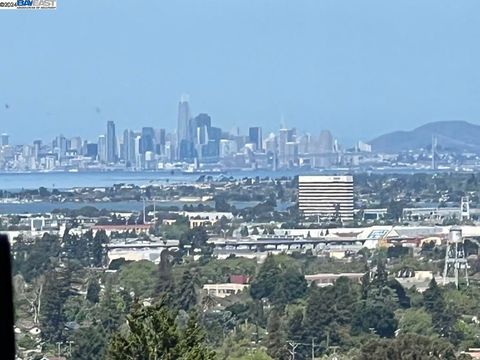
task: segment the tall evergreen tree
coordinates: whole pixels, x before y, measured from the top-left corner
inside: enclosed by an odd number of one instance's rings
[[[266,341],[267,352],[272,358],[280,360],[285,360],[289,359],[288,351],[286,347],[286,341],[287,341],[284,330],[282,327],[281,309],[277,308],[273,308],[268,319],[268,325],[267,327],[268,333]]]
[[[337,338],[336,333],[335,315],[333,305],[335,301],[334,291],[332,287],[320,288],[315,286],[310,288],[307,300],[307,306],[305,312],[305,320],[304,324],[307,338],[315,337],[320,341],[326,341],[328,337],[334,344]]]
[[[368,296],[368,292],[370,287],[370,270],[367,266],[365,274],[362,276],[361,281],[361,295],[362,299],[366,300]]]
[[[333,289],[335,299],[333,305],[333,309],[335,316],[336,322],[342,325],[349,324],[351,321],[352,313],[354,304],[360,299],[360,295],[356,286],[352,282],[349,278],[345,277],[339,277],[335,282]]]
[[[189,319],[187,328],[182,331],[177,327],[175,320],[176,314],[169,310],[167,306],[163,303],[159,303],[158,305],[149,307],[137,306],[127,318],[127,322],[128,328],[126,332],[118,332],[112,339],[108,348],[106,356],[106,360],[122,360],[126,359],[145,360],[150,360],[154,359],[163,360],[211,360],[215,359],[215,353],[208,349],[204,344],[204,336],[195,319]]]
[[[107,334],[109,334],[117,330],[118,327],[122,318],[122,312],[121,306],[122,300],[117,293],[113,288],[112,280],[108,278],[105,284],[105,289],[102,298],[100,302],[100,309],[99,318],[101,322],[103,328]]]
[[[452,341],[456,341],[457,337],[455,326],[458,316],[454,313],[452,308],[447,307],[442,290],[441,290],[436,282],[435,278],[432,278],[428,287],[423,294],[425,309],[432,315],[432,324],[434,329],[440,336],[448,338]]]
[[[86,299],[92,303],[95,304],[99,302],[101,289],[97,279],[95,278],[91,278],[93,279],[90,279],[87,286],[87,290]]]
[[[156,287],[156,294],[160,296],[165,296],[168,298],[172,298],[174,289],[174,284],[172,274],[172,265],[169,258],[170,254],[168,250],[165,250],[161,252],[160,258],[160,262],[158,267],[158,271]]]
[[[258,273],[255,277],[251,284],[250,289],[251,296],[255,299],[269,298],[274,291],[276,287],[276,283],[281,273],[281,269],[278,265],[273,255],[268,255],[265,260],[260,269]]]
[[[435,279],[436,278],[432,278],[427,289],[423,292],[424,305],[425,309],[429,312],[433,314],[434,313],[442,312],[444,309],[444,301],[442,292],[437,283]]]
[[[52,343],[64,340],[64,332],[65,316],[63,310],[65,302],[69,295],[70,289],[70,279],[71,275],[68,266],[64,268],[58,268],[52,271],[47,272],[41,300],[42,303],[40,315],[40,325],[42,332],[42,337],[49,342]]]
[[[93,237],[91,232],[87,232],[85,235],[87,242],[90,244],[89,249],[89,253],[90,265],[96,267],[100,267],[103,265],[104,257],[104,245],[108,243],[109,239],[105,231],[101,230],[96,232],[95,236]]]
[[[291,315],[288,319],[287,324],[287,336],[289,340],[299,341],[303,341],[304,337],[304,330],[303,319],[304,321],[303,311],[300,309],[296,309]]]
[[[178,286],[176,293],[176,305],[179,310],[189,311],[194,309],[198,302],[197,289],[197,281],[198,283],[197,275],[195,269],[193,269],[184,272],[181,280]]]
[[[286,305],[296,299],[300,298],[304,296],[307,290],[307,283],[304,276],[296,269],[284,269],[280,275],[275,281],[275,288],[273,292],[269,297],[271,302],[274,304],[282,305]]]

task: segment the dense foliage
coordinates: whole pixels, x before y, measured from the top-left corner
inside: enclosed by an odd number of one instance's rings
[[[62,355],[71,355],[73,359],[220,359],[224,360],[259,359],[290,359],[294,343],[296,360],[309,359],[313,353],[318,359],[335,353],[339,359],[458,359],[462,350],[480,346],[480,328],[478,324],[480,288],[475,282],[468,288],[441,287],[433,279],[423,293],[403,287],[392,275],[402,268],[418,270],[436,266],[434,256],[427,264],[420,262],[409,253],[393,256],[391,251],[361,251],[358,256],[344,260],[318,257],[310,253],[269,255],[260,263],[250,259],[231,257],[222,260],[213,257],[207,241],[209,235],[205,228],[189,229],[185,226],[180,237],[181,243],[179,252],[163,251],[158,265],[148,261],[117,262],[115,270],[105,271],[103,246],[109,239],[103,231],[76,236],[68,231],[61,238],[47,234],[33,241],[18,239],[14,247],[15,283],[17,314],[18,321],[41,330],[39,338],[24,333],[18,340],[19,348],[39,347],[44,354],[57,354],[59,343]],[[231,275],[242,275],[250,279],[249,289],[223,299],[204,292],[202,288],[204,284],[229,282]],[[306,282],[304,275],[319,272],[361,272],[365,274],[360,283],[345,277],[338,278],[332,286],[318,286]]]

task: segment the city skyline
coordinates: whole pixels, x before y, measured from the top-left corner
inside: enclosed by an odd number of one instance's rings
[[[317,127],[331,129],[343,143],[352,144],[354,139],[360,138],[366,141],[391,130],[412,128],[431,121],[460,120],[478,123],[480,118],[479,80],[476,67],[480,59],[480,52],[473,44],[480,33],[474,16],[480,7],[477,1],[465,1],[461,4],[430,1],[392,8],[382,1],[348,2],[256,2],[247,6],[242,1],[212,2],[179,1],[167,4],[147,3],[128,9],[116,2],[98,3],[92,8],[76,2],[62,2],[55,12],[31,13],[4,12],[0,14],[0,30],[8,34],[15,27],[15,36],[6,38],[0,73],[3,85],[0,91],[0,118],[5,132],[12,134],[21,142],[31,142],[41,133],[43,137],[72,133],[81,124],[79,136],[92,139],[98,135],[99,125],[111,119],[121,128],[134,128],[136,124],[170,129],[177,116],[176,99],[185,91],[192,95],[192,110],[208,112],[220,127],[227,129],[246,124],[262,124],[265,133],[278,128],[283,115],[287,126],[312,133]],[[50,35],[49,40],[38,42],[34,35],[38,29]],[[81,25],[87,17],[89,21],[88,29]],[[75,31],[84,28],[80,35]]]
[[[117,142],[120,138],[125,139],[124,131],[129,131],[141,133],[149,130],[146,129],[158,129],[173,135],[178,144],[182,141],[190,137],[196,137],[196,134],[191,133],[190,125],[189,121],[195,121],[197,117],[203,117],[207,115],[209,124],[213,122],[218,124],[218,119],[212,119],[208,111],[200,111],[196,112],[191,110],[190,101],[190,96],[184,93],[179,98],[176,119],[169,122],[170,128],[161,123],[152,125],[143,123],[138,123],[133,126],[122,127],[116,120],[109,119],[98,123],[93,131],[98,130],[91,136],[83,137],[78,135],[83,127],[73,128],[67,133],[61,131],[56,133],[51,137],[41,134],[32,139],[22,140],[21,132],[10,132],[4,131],[7,127],[3,125],[0,129],[0,137],[7,136],[7,143],[3,145],[21,145],[34,143],[38,140],[47,142],[60,136],[70,139],[78,137],[89,142],[97,141],[99,136],[104,136],[105,140],[106,152],[105,157],[110,161],[119,155],[117,150],[118,146]],[[324,136],[327,132],[331,136],[330,130],[325,128],[314,129],[310,132],[289,124],[283,117],[276,128],[267,128],[254,123],[245,123],[240,126],[233,126],[229,128],[221,128],[227,133],[237,136],[244,136],[247,138],[256,138],[251,142],[256,144],[257,149],[263,150],[263,141],[267,139],[269,135],[281,133],[283,128],[298,133]],[[353,145],[361,139],[356,138]]]
[[[157,170],[181,168],[188,171],[197,170],[202,168],[214,170],[240,168],[261,169],[320,168],[328,168],[339,165],[359,164],[360,157],[359,153],[371,153],[371,146],[360,141],[352,148],[348,149],[341,146],[329,130],[322,130],[317,134],[301,133],[295,128],[286,128],[284,123],[280,129],[264,136],[262,127],[255,124],[242,133],[238,127],[232,131],[220,128],[207,112],[195,114],[191,110],[187,95],[182,95],[178,104],[177,125],[176,130],[169,132],[164,128],[141,126],[136,129],[126,128],[120,130],[114,121],[108,120],[104,128],[95,140],[85,139],[78,135],[68,136],[61,134],[55,136],[52,141],[38,138],[32,143],[17,144],[5,133],[1,134],[0,155],[0,170],[15,171],[21,170],[34,171],[66,170],[122,168],[134,170]]]

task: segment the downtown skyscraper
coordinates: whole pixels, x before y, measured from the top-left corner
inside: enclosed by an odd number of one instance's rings
[[[117,143],[115,129],[115,123],[112,121],[108,121],[107,124],[106,150],[106,161],[109,163],[115,163],[117,159]]]
[[[249,130],[249,142],[255,144],[255,150],[257,151],[261,151],[263,150],[263,146],[262,142],[263,142],[262,132],[262,128],[260,127],[250,127]]]
[[[177,134],[177,160],[180,160],[192,157],[193,146],[191,130],[190,124],[191,120],[190,110],[187,95],[182,95],[178,107]]]
[[[123,135],[123,159],[128,167],[132,166],[133,163],[134,165],[136,160],[135,147],[135,135],[133,131],[129,129],[125,129]]]

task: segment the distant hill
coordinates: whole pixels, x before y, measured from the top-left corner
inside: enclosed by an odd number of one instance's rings
[[[430,148],[433,134],[437,137],[437,143],[439,148],[455,151],[468,151],[480,153],[480,126],[469,123],[465,121],[443,121],[429,123],[419,127],[411,131],[397,131],[385,134],[374,139],[369,142],[372,146],[372,151],[385,152],[397,152],[405,150],[425,148]]]

